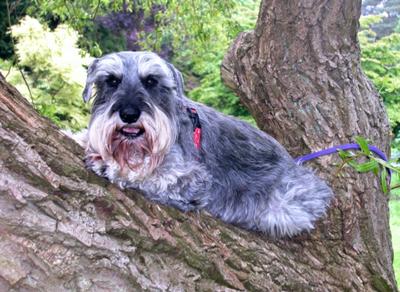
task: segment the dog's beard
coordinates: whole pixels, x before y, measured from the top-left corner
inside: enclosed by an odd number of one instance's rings
[[[89,141],[86,151],[88,159],[94,161],[102,159],[106,164],[114,165],[116,163],[119,167],[119,174],[120,176],[138,179],[142,179],[150,175],[154,170],[161,163],[168,152],[175,138],[175,134],[170,120],[158,107],[153,107],[153,116],[143,111],[138,121],[132,124],[123,123],[120,119],[118,113],[114,113],[109,119],[108,110],[101,114],[95,115],[89,127]]]

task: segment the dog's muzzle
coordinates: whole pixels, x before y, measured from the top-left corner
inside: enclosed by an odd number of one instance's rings
[[[121,121],[127,125],[125,125],[119,129],[120,134],[121,134],[127,138],[132,139],[136,138],[144,134],[144,128],[141,126],[135,124],[138,120],[141,114],[141,111],[137,108],[133,106],[124,106],[126,107],[121,107],[118,112],[121,120]]]

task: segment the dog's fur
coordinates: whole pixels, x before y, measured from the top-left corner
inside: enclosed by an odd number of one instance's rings
[[[264,232],[273,237],[292,236],[312,229],[316,220],[324,214],[332,195],[330,188],[309,170],[296,164],[283,147],[270,136],[242,121],[222,114],[204,105],[191,101],[184,96],[181,73],[157,55],[149,52],[121,52],[107,55],[94,61],[88,69],[87,83],[83,95],[85,102],[92,97],[92,88],[96,90],[89,128],[74,138],[86,149],[86,165],[99,175],[105,177],[122,188],[136,188],[141,190],[148,199],[186,211],[205,209],[214,216],[224,221],[251,230]],[[201,150],[196,149],[193,140],[193,125],[186,108],[196,108],[202,125]],[[121,119],[126,109],[130,110],[131,122],[125,122]]]

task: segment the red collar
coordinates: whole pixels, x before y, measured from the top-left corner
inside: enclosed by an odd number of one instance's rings
[[[199,116],[196,109],[194,108],[189,108],[188,106],[187,111],[188,113],[193,125],[193,141],[196,149],[199,150],[200,150],[201,146],[201,125]]]

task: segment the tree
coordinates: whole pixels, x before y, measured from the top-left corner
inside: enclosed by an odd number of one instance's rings
[[[375,89],[360,68],[360,52],[357,36],[361,1],[285,1],[263,0],[255,31],[240,34],[225,57],[222,68],[222,76],[226,84],[236,92],[255,118],[259,127],[269,133],[285,146],[294,157],[331,146],[351,142],[357,134],[366,137],[388,154],[390,143],[390,130],[384,106]],[[373,176],[346,171],[340,179],[335,176],[335,157],[327,157],[314,162],[313,166],[321,170],[321,175],[329,181],[335,192],[335,198],[324,226],[323,238],[328,241],[332,240],[339,253],[350,257],[339,264],[342,270],[339,282],[346,283],[342,288],[352,289],[350,283],[357,279],[377,289],[395,287],[392,268],[392,251],[388,220],[388,199],[379,189],[379,184]]]
[[[211,290],[294,291],[325,290],[396,290],[391,263],[391,249],[387,221],[387,199],[380,191],[374,177],[345,172],[346,180],[333,180],[332,158],[325,159],[316,165],[330,181],[336,192],[336,197],[328,215],[314,232],[288,240],[273,241],[261,235],[223,224],[205,214],[184,214],[174,209],[151,204],[132,191],[123,192],[104,180],[86,171],[81,160],[83,150],[62,134],[47,120],[39,116],[17,91],[0,78],[0,289],[77,290],[174,290],[197,291]],[[328,1],[285,1],[263,0],[255,33],[241,34],[225,59],[223,77],[239,94],[255,115],[259,125],[274,135],[295,155],[350,139],[353,133],[360,133],[378,142],[383,149],[388,150],[388,124],[382,105],[372,87],[360,71],[356,35],[360,4],[342,0]],[[340,114],[341,121],[334,123],[333,113]],[[304,57],[304,63],[295,63],[296,57]],[[349,122],[360,116],[359,125]],[[361,96],[367,104],[361,103]]]

